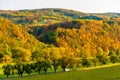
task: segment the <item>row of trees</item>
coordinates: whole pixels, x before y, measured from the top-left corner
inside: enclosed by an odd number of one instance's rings
[[[47,57],[45,58],[43,59],[45,60],[40,60],[40,59],[35,62],[34,61],[30,63],[25,63],[21,62],[23,63],[20,62],[15,64],[9,64],[5,65],[2,67],[3,69],[4,74],[8,77],[8,76],[17,74],[22,77],[23,74],[26,73],[29,75],[31,75],[31,73],[36,72],[38,72],[39,75],[41,72],[42,71],[44,71],[45,75],[50,67],[51,68],[54,69],[55,74],[58,68],[59,67],[60,67],[64,70],[62,71],[66,71],[66,67],[67,68],[71,70],[78,69],[81,67],[87,67],[101,65],[99,66],[104,65],[108,63],[113,63],[120,62],[120,58],[118,56],[111,52],[110,56],[106,56],[101,54],[99,54],[95,57],[90,59],[91,58],[84,58],[86,57],[80,58],[71,58],[71,59],[66,57],[60,58],[58,58],[53,56],[51,57],[55,57],[54,58],[50,60],[49,61]]]
[[[47,69],[51,67],[50,65],[51,64],[45,61],[40,61],[42,62],[39,61],[35,63],[17,63],[12,65],[10,64],[5,65],[2,67],[3,69],[4,74],[7,76],[8,79],[8,76],[12,74],[13,75],[15,75],[16,71],[18,75],[22,77],[24,72],[25,72],[30,75],[33,71],[35,71],[39,73],[40,75],[40,71],[43,69],[46,75]]]

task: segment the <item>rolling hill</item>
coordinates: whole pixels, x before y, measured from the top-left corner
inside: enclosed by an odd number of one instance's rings
[[[47,8],[49,9],[45,8],[47,9],[42,9],[26,10],[10,11],[11,10],[3,11],[5,10],[0,10],[0,16],[2,16],[9,19],[14,22],[18,24],[21,24],[26,25],[24,24],[37,25],[46,24],[57,23],[70,20],[79,19],[86,19],[101,20],[117,20],[115,19],[119,20],[120,16],[120,14],[118,13],[85,13],[77,11],[65,9],[53,8]]]
[[[29,33],[33,35],[41,42],[41,41],[47,44],[53,45],[56,47],[62,47],[69,48],[75,53],[76,57],[92,57],[97,55],[95,54],[103,54],[106,56],[107,56],[112,52],[118,55],[119,55],[120,51],[120,32],[119,13],[84,13],[76,11],[64,9],[51,9],[47,8],[49,9],[41,9],[29,10],[9,11],[0,11],[0,15],[8,19],[17,24],[23,25],[24,26],[24,30],[28,30]],[[14,39],[12,40],[17,40],[13,37],[16,36],[19,41],[19,38],[24,40],[23,43],[23,44],[27,43],[29,38],[21,31],[22,32],[17,33],[15,31],[19,27],[15,27],[13,31],[15,32],[11,34],[10,30],[5,30],[5,32],[9,31],[10,34],[8,36],[10,35],[11,38],[11,35]],[[33,41],[35,40],[31,40],[29,41]],[[29,35],[28,32],[27,35]],[[8,22],[3,22],[6,23]],[[5,26],[7,25],[2,25]]]
[[[111,21],[93,20],[77,20],[73,21],[69,21],[46,26],[42,26],[31,28],[34,30],[28,31],[32,34],[39,40],[45,43],[49,44],[53,44],[57,47],[67,47],[73,49],[74,52],[75,50],[75,54],[79,54],[79,58],[81,54],[81,56],[87,56],[91,57],[94,56],[99,53],[109,55],[110,52],[113,51],[114,51],[116,54],[118,50],[119,52],[120,46],[120,30],[120,26],[118,22]]]
[[[20,63],[19,68],[25,67],[24,66],[27,62],[30,71],[31,70],[36,72],[36,71],[40,73],[40,70],[44,70],[46,74],[48,67],[53,67],[55,71],[56,71],[58,67],[61,67],[64,72],[66,68],[79,68],[80,66],[85,67],[95,66],[100,65],[98,66],[104,65],[108,63],[113,63],[120,62],[120,14],[118,13],[85,13],[71,10],[63,9],[56,9],[58,8],[52,9],[49,8],[47,9],[24,10],[12,11],[9,10],[7,11],[0,10],[0,62],[3,63]],[[22,75],[24,71],[24,68],[21,74]],[[31,66],[36,68],[32,69]],[[11,65],[9,66],[13,66],[15,65]],[[23,63],[25,64],[20,64]],[[19,74],[19,69],[18,72]],[[76,73],[78,72],[73,72]]]

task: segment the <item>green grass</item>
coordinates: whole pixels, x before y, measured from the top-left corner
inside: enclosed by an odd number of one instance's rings
[[[120,65],[115,65],[113,66],[108,66],[110,67],[106,66],[105,66],[101,68],[97,67],[99,68],[86,69],[77,71],[63,72],[56,73],[43,75],[38,75],[28,76],[20,78],[21,77],[17,78],[10,78],[7,80],[34,80],[32,79],[37,80],[120,80]]]

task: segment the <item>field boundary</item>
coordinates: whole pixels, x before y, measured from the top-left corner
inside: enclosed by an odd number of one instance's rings
[[[97,69],[102,68],[115,66],[120,65],[120,63],[116,63],[114,64],[103,65],[101,66],[91,67],[79,69],[76,70],[86,70]]]

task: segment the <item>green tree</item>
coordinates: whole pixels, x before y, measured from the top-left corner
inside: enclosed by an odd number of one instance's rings
[[[25,70],[25,68],[24,64],[20,63],[16,63],[18,64],[15,64],[15,68],[17,71],[19,76],[20,74],[21,78]]]
[[[51,66],[50,62],[46,61],[42,61],[44,73],[46,74],[49,67],[50,69],[51,67]]]
[[[111,50],[110,49],[109,56],[116,55],[115,51]]]
[[[27,64],[24,65],[25,71],[29,76],[32,72],[32,65],[27,63]]]
[[[53,47],[52,46],[50,53],[50,59],[52,63],[53,69],[54,67],[54,71],[56,74],[56,71],[59,65],[60,65],[60,61],[59,61],[61,57],[59,48]]]
[[[120,49],[117,49],[116,51],[116,55],[120,57]]]
[[[15,73],[15,66],[13,64],[11,67],[12,71],[12,75],[16,74]]]
[[[31,54],[29,50],[22,48],[18,48],[20,47],[16,48],[13,48],[12,51],[12,58],[13,58],[15,62],[23,62],[30,61]]]
[[[35,64],[35,69],[38,73],[39,75],[43,67],[43,65],[42,61],[37,61]]]
[[[93,61],[95,68],[98,62],[98,59],[96,57],[92,59],[92,63]]]
[[[41,52],[43,51],[39,50],[35,50],[37,51],[33,52],[31,56],[32,60],[35,60],[36,61],[41,59]]]
[[[60,63],[61,67],[63,70],[64,72],[66,68],[70,63],[70,62],[74,60],[74,53],[68,48],[60,48],[60,52],[62,56],[60,59]]]
[[[10,74],[11,76],[12,66],[13,65],[11,65],[7,64],[9,65],[5,65],[1,68],[3,68],[3,72],[7,77],[7,79]]]
[[[2,58],[5,56],[1,53],[0,54],[0,63],[2,62]]]
[[[111,55],[110,58],[110,62],[114,63],[119,62],[120,62],[120,60],[117,55]]]
[[[72,71],[75,65],[76,64],[75,59],[71,59],[73,60],[70,60],[70,62],[68,66]]]
[[[100,63],[100,65],[105,64],[109,62],[109,58],[108,60],[107,56],[101,54],[97,54],[96,58],[97,58]]]
[[[84,58],[82,60],[82,64],[84,68],[86,66],[87,67],[91,66],[91,62],[92,63],[90,59]]]
[[[56,44],[57,33],[55,32],[50,32],[52,31],[45,33],[41,40],[45,42],[45,43],[49,43],[49,44],[53,43]]]

